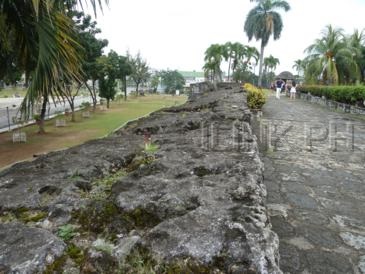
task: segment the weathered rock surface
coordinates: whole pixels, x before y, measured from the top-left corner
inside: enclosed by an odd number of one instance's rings
[[[123,265],[134,259],[127,253],[137,249],[144,250],[155,264],[163,264],[174,273],[186,272],[183,267],[196,274],[202,269],[211,273],[281,273],[278,264],[278,240],[276,234],[272,232],[265,205],[266,190],[263,181],[263,166],[258,154],[257,144],[249,123],[251,117],[245,103],[244,95],[232,89],[204,94],[195,100],[184,105],[163,110],[131,123],[111,136],[67,150],[48,154],[32,162],[18,164],[0,174],[0,222],[7,222],[0,229],[1,234],[4,226],[25,227],[17,222],[22,221],[28,226],[43,227],[56,234],[58,228],[67,223],[73,224],[77,233],[72,240],[65,240],[68,246],[67,255],[75,262],[67,267],[74,269],[77,264],[81,272],[93,271],[108,273],[117,272],[117,262],[125,258]],[[153,143],[159,146],[155,152],[143,151],[143,132],[151,133]],[[99,253],[91,252],[92,243],[98,238],[105,238],[112,246],[100,247]],[[1,263],[12,270],[16,263],[10,260]],[[31,246],[30,240],[20,231],[24,240],[24,246]],[[47,247],[46,243],[40,242],[34,247],[43,250]],[[17,250],[19,243],[8,244],[7,249]],[[193,267],[181,265],[188,260],[195,263]],[[31,268],[27,273],[36,272],[36,268]]]
[[[0,273],[38,273],[44,271],[47,264],[51,264],[56,258],[61,256],[65,248],[64,242],[45,229],[31,228],[19,223],[3,224],[0,223]]]

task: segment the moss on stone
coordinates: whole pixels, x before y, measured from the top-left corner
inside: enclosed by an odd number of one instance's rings
[[[69,244],[67,248],[66,253],[75,263],[77,266],[81,266],[84,263],[85,259],[85,253],[82,249],[71,243],[72,244]]]
[[[29,209],[25,207],[21,207],[10,211],[2,212],[0,215],[0,222],[5,223],[10,222],[16,220],[18,220],[25,223],[32,222],[37,222],[47,217],[48,213],[44,211],[39,210],[35,210]]]
[[[138,155],[137,155],[126,168],[126,171],[129,172],[133,172],[133,171],[138,169],[141,165],[146,165],[152,163],[155,159],[156,158],[152,155],[142,154]]]
[[[44,274],[48,274],[63,273],[63,268],[65,264],[67,259],[67,255],[62,255],[62,256],[54,260],[54,262],[48,265],[47,266],[43,273]]]
[[[134,227],[140,228],[153,227],[162,221],[154,214],[153,214],[145,209],[141,208],[137,208],[133,210],[128,212],[124,212],[123,216],[128,220],[129,220],[136,226]]]
[[[137,273],[149,273],[153,274],[157,273],[162,274],[179,274],[183,273],[190,274],[198,273],[205,274],[215,273],[218,274],[223,273],[218,269],[214,267],[208,265],[204,265],[190,258],[180,258],[167,262],[162,261],[155,259],[147,248],[139,246],[133,250],[126,258],[120,267],[120,273],[132,274]]]
[[[77,223],[81,225],[81,231],[91,232],[99,234],[104,232],[113,238],[113,235],[121,230],[129,230],[132,228],[131,224],[127,219],[123,218],[122,214],[114,203],[110,201],[103,200],[101,201],[94,201],[84,208],[77,211],[73,212],[73,218]]]
[[[24,212],[19,215],[18,218],[22,221],[26,223],[29,222],[37,222],[47,217],[48,213],[47,212],[39,211],[27,211],[29,212]]]

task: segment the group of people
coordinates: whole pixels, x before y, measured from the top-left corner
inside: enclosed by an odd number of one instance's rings
[[[283,79],[279,79],[275,82],[276,92],[276,98],[279,99],[280,99],[280,95],[282,91],[289,92],[290,94],[290,99],[295,99],[296,95],[296,87],[297,85],[295,81],[293,80],[288,80],[284,81]]]

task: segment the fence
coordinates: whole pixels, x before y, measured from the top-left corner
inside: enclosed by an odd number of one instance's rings
[[[300,92],[299,95],[300,99],[302,99],[312,103],[321,105],[327,107],[331,109],[339,110],[347,113],[360,114],[365,115],[365,108],[360,107],[353,105],[351,105],[334,101],[326,99],[327,98],[323,97],[314,96],[309,93],[304,93]]]
[[[9,131],[15,128],[23,126],[18,123],[20,116],[19,104],[8,104],[7,106],[0,108],[0,132]],[[49,119],[59,114],[64,113],[66,109],[70,109],[70,108],[67,102],[59,102],[55,104],[50,102],[47,107],[46,114],[46,119]],[[75,98],[75,109],[79,109],[79,108],[83,102],[87,102],[92,103],[92,98],[89,96],[79,96]],[[41,109],[37,108],[30,111],[33,113],[39,113]],[[29,124],[34,122],[32,118],[25,124]]]

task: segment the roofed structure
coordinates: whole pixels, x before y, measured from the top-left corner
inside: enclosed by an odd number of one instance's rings
[[[295,79],[294,78],[294,75],[290,72],[288,71],[285,71],[281,72],[278,76],[277,74],[276,79],[291,80]]]

